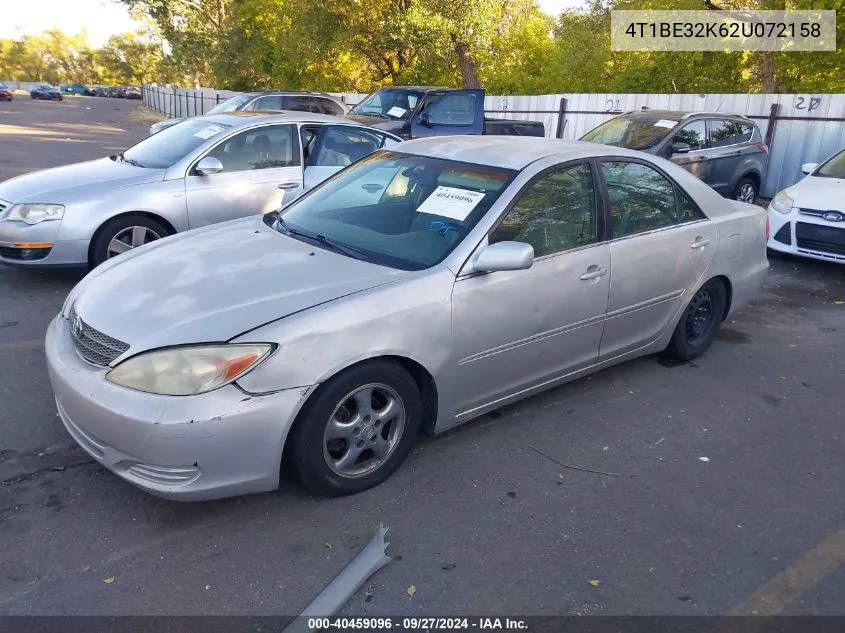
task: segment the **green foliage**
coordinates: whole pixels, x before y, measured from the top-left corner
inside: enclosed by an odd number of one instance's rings
[[[55,30],[16,41],[0,40],[0,78],[57,82],[137,83],[153,81],[186,85],[200,84],[235,90],[276,89],[368,92],[382,85],[481,85],[494,94],[529,94],[595,92],[671,93],[798,92],[845,92],[845,48],[830,53],[648,52],[612,52],[610,46],[610,12],[614,9],[842,9],[842,0],[588,0],[584,9],[567,11],[555,18],[542,13],[534,0],[249,0],[120,0],[146,23],[140,33],[114,36],[97,51],[88,46],[84,33],[72,37]],[[838,20],[838,41],[845,42],[845,18]]]

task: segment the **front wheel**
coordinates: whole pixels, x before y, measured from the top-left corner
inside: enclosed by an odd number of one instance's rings
[[[92,269],[108,259],[168,235],[169,231],[161,223],[146,216],[130,214],[118,217],[106,223],[98,232],[91,244],[89,263]]]
[[[388,360],[375,360],[354,366],[342,372],[319,387],[297,417],[286,447],[286,458],[299,482],[311,492],[325,496],[339,496],[357,493],[378,485],[395,472],[412,449],[422,421],[422,402],[418,387],[410,374],[398,363]]]
[[[668,346],[664,351],[663,355],[678,361],[690,361],[702,355],[710,346],[718,331],[724,314],[726,302],[726,291],[724,283],[717,279],[711,279],[695,293],[682,314]]]

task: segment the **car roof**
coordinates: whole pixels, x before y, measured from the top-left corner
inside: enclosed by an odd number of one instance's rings
[[[243,93],[244,96],[258,97],[261,96],[276,96],[274,95],[285,96],[289,95],[298,96],[312,96],[331,99],[340,102],[339,98],[328,93],[322,92],[298,91],[265,91],[261,92],[255,92]]]
[[[748,120],[748,117],[744,115],[722,111],[681,111],[650,109],[644,110],[634,110],[622,113],[619,115],[634,118],[640,117],[645,118],[660,118],[677,121],[688,120],[695,117],[711,117],[715,116],[724,117],[739,118]]]
[[[433,137],[408,141],[392,149],[393,151],[516,170],[520,170],[532,163],[551,156],[557,156],[564,160],[587,158],[597,156],[622,156],[643,157],[642,153],[631,150],[586,142],[535,137],[511,136],[451,136],[447,137]]]
[[[274,112],[234,111],[232,112],[202,116],[192,118],[228,125],[234,128],[247,127],[254,124],[269,123],[328,123],[342,125],[350,125],[360,127],[368,127],[353,120],[338,116],[296,111]],[[373,130],[394,136],[385,130]]]

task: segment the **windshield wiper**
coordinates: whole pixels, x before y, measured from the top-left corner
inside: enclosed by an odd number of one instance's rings
[[[395,120],[391,116],[381,112],[361,112],[359,113],[354,113],[360,116],[371,116],[384,118],[388,120]]]
[[[367,261],[372,261],[372,258],[367,255],[363,250],[357,248],[334,240],[321,233],[313,233],[293,227],[285,221],[281,215],[276,210],[276,220],[285,232],[312,240],[327,246],[336,251],[347,255],[356,259]]]
[[[140,168],[145,168],[145,166],[134,159],[124,157],[124,152],[120,152],[115,156],[121,161]]]

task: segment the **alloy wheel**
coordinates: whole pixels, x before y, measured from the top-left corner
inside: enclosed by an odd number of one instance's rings
[[[109,244],[107,251],[107,259],[125,252],[161,238],[162,236],[155,231],[147,227],[141,226],[132,226],[119,231],[112,239]]]
[[[748,203],[753,204],[756,197],[755,187],[749,183],[744,183],[739,189],[736,196],[736,200]]]
[[[358,387],[343,398],[335,408],[327,423],[323,439],[323,455],[329,468],[338,475],[348,478],[357,478],[370,474],[382,466],[391,456],[401,440],[405,427],[406,412],[402,400],[394,389],[385,384],[375,383]]]

